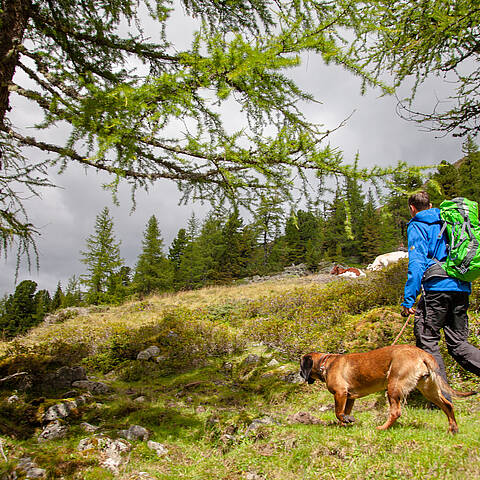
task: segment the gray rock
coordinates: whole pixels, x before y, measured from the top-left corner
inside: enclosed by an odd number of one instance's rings
[[[81,380],[86,380],[86,372],[84,368],[80,366],[68,367],[70,366],[63,366],[56,371],[45,376],[43,380],[43,388],[55,390],[70,389],[73,382]]]
[[[275,359],[273,357],[268,364],[265,366],[270,367],[275,367],[281,364]]]
[[[47,425],[38,437],[37,441],[41,443],[43,442],[57,439],[65,437],[68,431],[68,427],[61,424],[60,420],[55,420]]]
[[[90,424],[86,422],[82,422],[81,424],[80,422],[80,427],[85,431],[89,433],[92,433],[98,430],[99,428],[100,427],[96,426]]]
[[[88,380],[79,380],[81,381],[76,381],[72,383],[72,387],[81,389],[83,390],[87,390],[93,394],[105,394],[110,392],[111,388],[107,385],[105,383]]]
[[[36,467],[29,469],[26,473],[26,479],[41,479],[46,478],[46,470]]]
[[[162,444],[157,442],[152,441],[148,441],[147,443],[147,447],[156,452],[157,456],[162,456],[167,454],[168,453],[168,449]]]
[[[261,358],[257,355],[253,354],[249,354],[242,362],[243,365],[257,365],[259,362],[260,364]]]
[[[146,401],[146,397],[144,396],[140,396],[136,398],[135,397],[134,402],[140,403],[144,403]]]
[[[53,421],[59,419],[63,419],[68,417],[72,412],[77,410],[80,407],[88,403],[92,396],[85,394],[80,396],[75,399],[63,402],[52,406],[46,410],[42,417],[42,422],[45,423]]]
[[[20,478],[31,479],[41,479],[46,478],[46,471],[38,467],[36,463],[32,461],[30,457],[23,457],[19,462],[16,468],[12,478],[19,478],[16,473],[17,471],[21,474]]]
[[[149,437],[149,431],[143,427],[136,425],[131,425],[128,430],[120,430],[118,433],[119,436],[126,439],[130,441],[147,441]]]
[[[288,383],[297,384],[303,383],[306,381],[301,377],[299,372],[292,372],[283,377],[283,380]]]
[[[160,352],[160,351],[159,347],[155,346],[151,346],[146,349],[138,353],[137,358],[137,360],[148,360],[155,357],[159,356]]]
[[[279,424],[276,420],[271,417],[267,416],[264,417],[255,419],[254,419],[251,424],[247,427],[246,433],[256,430],[258,428],[263,425],[270,425]]]
[[[68,319],[77,317],[78,316],[86,315],[92,312],[100,310],[100,307],[68,307],[61,310],[56,311],[56,312],[46,316],[42,323],[47,326],[63,322]]]
[[[253,472],[247,472],[245,475],[245,480],[265,480],[265,477]]]
[[[55,421],[55,420],[67,418],[73,410],[75,410],[78,406],[75,401],[66,401],[68,402],[63,402],[52,406],[46,410],[42,417],[42,422],[45,423]]]

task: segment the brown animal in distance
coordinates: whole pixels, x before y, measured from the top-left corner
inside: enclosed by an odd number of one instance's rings
[[[390,407],[389,416],[385,423],[376,429],[383,430],[390,428],[401,415],[401,403],[415,387],[431,402],[438,406],[447,416],[449,424],[449,432],[457,434],[458,430],[452,402],[447,398],[451,395],[464,397],[476,394],[477,392],[459,392],[451,388],[438,373],[438,365],[433,356],[416,347],[408,345],[395,345],[363,353],[333,354],[315,352],[304,355],[300,360],[301,375],[309,384],[317,380],[324,381],[329,391],[334,395],[335,405],[335,415],[342,426],[356,421],[351,413],[355,400],[375,392],[386,390]]]

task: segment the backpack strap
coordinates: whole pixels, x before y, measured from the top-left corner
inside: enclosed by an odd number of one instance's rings
[[[467,229],[469,244],[466,255],[461,263],[457,267],[458,271],[463,274],[464,274],[468,271],[470,264],[475,256],[479,245],[479,243],[472,230],[470,220],[468,216],[467,216],[464,223],[464,229],[462,229],[462,233]]]

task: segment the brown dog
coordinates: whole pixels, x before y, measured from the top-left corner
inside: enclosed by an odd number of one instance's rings
[[[300,360],[301,375],[309,384],[317,380],[325,381],[328,390],[334,395],[336,416],[342,425],[354,422],[354,417],[350,415],[355,399],[386,389],[390,406],[389,417],[386,422],[376,429],[384,430],[392,426],[401,414],[401,403],[415,387],[428,399],[444,411],[449,420],[449,432],[456,433],[458,429],[454,414],[453,404],[449,399],[449,394],[463,397],[472,395],[478,392],[459,392],[452,389],[439,374],[438,365],[433,356],[416,347],[408,345],[395,345],[363,353],[339,354],[312,353],[304,355]]]

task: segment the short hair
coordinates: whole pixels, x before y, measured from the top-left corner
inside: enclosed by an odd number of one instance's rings
[[[411,195],[408,200],[408,202],[409,206],[413,205],[418,211],[429,209],[431,204],[430,201],[429,194],[425,191],[421,191]]]

